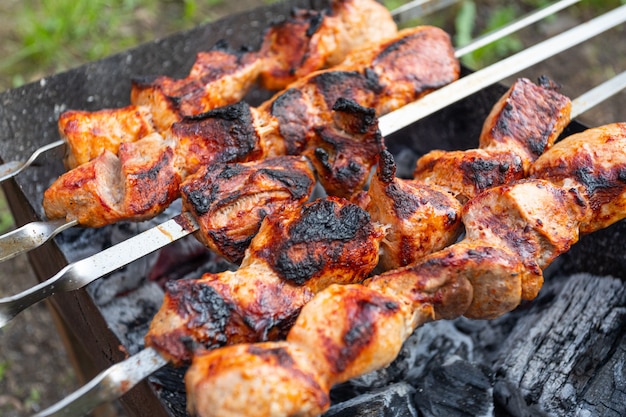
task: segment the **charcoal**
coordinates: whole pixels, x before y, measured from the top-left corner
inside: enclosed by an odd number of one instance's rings
[[[624,256],[624,242],[626,242],[626,221],[621,221],[608,228],[581,237],[580,241],[568,252],[560,257],[561,271],[568,273],[577,272],[587,272],[599,275],[604,275],[621,276],[625,279],[624,272],[626,269],[626,256]]]
[[[623,365],[626,359],[626,288],[620,279],[580,273],[567,278],[564,285],[552,300],[548,308],[540,303],[522,316],[502,347],[502,355],[495,367],[497,381],[494,394],[499,405],[513,416],[537,415],[539,410],[547,415],[598,416],[626,416],[626,371]]]
[[[418,415],[413,403],[412,398],[415,393],[415,389],[406,383],[400,382],[356,397],[352,399],[332,406],[323,416],[326,417],[351,417],[355,416],[368,417],[417,417]]]
[[[487,367],[467,361],[458,356],[451,356],[444,362],[431,361],[424,375],[417,384],[415,399],[416,405],[421,415],[425,417],[465,417],[492,416],[494,407],[493,400],[493,378],[491,372]]]

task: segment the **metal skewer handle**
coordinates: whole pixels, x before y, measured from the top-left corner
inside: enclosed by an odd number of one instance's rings
[[[0,298],[0,329],[23,310],[59,291],[72,291],[83,287],[97,279],[144,256],[149,254],[195,231],[198,227],[194,219],[185,212],[172,219],[91,256],[68,265],[51,278],[14,296]]]
[[[0,262],[10,259],[20,254],[28,251],[40,246],[48,240],[64,230],[77,225],[77,221],[68,221],[64,219],[59,219],[50,221],[32,222],[27,224],[4,235],[0,236]]]
[[[33,417],[83,416],[99,405],[116,399],[127,392],[138,383],[160,368],[167,364],[166,360],[160,356],[156,350],[149,348],[143,350],[127,359],[106,369],[85,385],[56,404],[38,413]]]
[[[24,161],[11,161],[4,164],[0,165],[0,183],[15,176],[34,163],[40,156],[49,151],[54,150],[60,151],[65,147],[65,143],[62,139],[43,146],[39,148],[32,154],[28,160]]]

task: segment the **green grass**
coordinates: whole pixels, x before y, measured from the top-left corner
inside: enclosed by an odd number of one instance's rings
[[[10,212],[4,193],[0,189],[0,234],[7,232],[13,226],[14,222],[13,218]],[[4,368],[3,363],[0,363],[0,380],[2,379],[1,376],[3,374]]]
[[[0,90],[19,86],[48,74],[55,73],[129,48],[140,43],[180,30],[185,29],[212,19],[211,7],[221,4],[222,0],[30,0],[5,0],[0,7],[0,15],[12,17],[0,21],[0,37],[4,40],[0,48],[2,55],[0,62]]]

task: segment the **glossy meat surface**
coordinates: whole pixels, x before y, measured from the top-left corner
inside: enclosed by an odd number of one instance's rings
[[[312,192],[315,181],[313,169],[305,158],[294,156],[284,156],[250,163],[218,164],[208,165],[184,181],[181,187],[183,210],[193,214],[199,227],[196,237],[209,248],[234,263],[240,263],[252,238],[257,232],[264,217],[279,209],[301,205],[307,201]]]
[[[229,344],[283,338],[302,307],[318,292],[332,283],[350,283],[362,281],[377,265],[379,244],[384,234],[381,227],[372,223],[367,212],[345,200],[330,198],[315,201],[300,207],[288,207],[264,218],[259,232],[253,239],[240,268],[234,272],[229,271],[219,274],[207,274],[198,280],[182,280],[169,283],[161,310],[156,314],[146,338],[146,345],[156,347],[166,358],[178,364],[189,360],[194,350],[201,347],[213,348]]]

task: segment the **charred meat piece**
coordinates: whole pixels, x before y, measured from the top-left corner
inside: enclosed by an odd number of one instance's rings
[[[546,179],[565,188],[574,188],[581,196],[581,200],[588,200],[592,213],[591,217],[582,224],[580,229],[581,233],[590,233],[608,226],[623,218],[623,214],[626,210],[626,123],[614,123],[573,135],[555,145],[551,151],[538,159],[531,168],[531,177]]]
[[[205,275],[197,280],[180,280],[167,284],[164,302],[152,323],[145,344],[154,347],[175,364],[180,364],[189,360],[198,347],[213,348],[229,344],[283,338],[301,309],[315,294],[334,282],[345,283],[361,282],[372,270],[378,261],[379,244],[384,234],[381,227],[372,223],[367,212],[343,199],[329,198],[315,201],[301,207],[287,207],[265,218],[258,233],[253,239],[239,270]]]
[[[397,32],[396,26],[388,10],[376,1],[366,0],[336,0],[331,2],[330,8],[322,11],[295,9],[289,18],[272,26],[266,31],[260,51],[264,63],[260,76],[260,82],[263,87],[272,90],[282,89],[298,79],[314,71],[340,64],[351,51],[365,47],[370,44],[395,36]]]
[[[614,142],[623,149],[625,134],[622,126],[608,126],[568,138],[547,152],[538,160],[535,175],[550,175],[548,160],[561,171],[555,177],[557,184],[544,179],[529,179],[487,190],[464,206],[462,217],[467,233],[463,240],[410,266],[387,272],[369,279],[362,285],[331,286],[316,295],[303,309],[284,342],[239,345],[196,354],[186,377],[189,410],[191,414],[204,417],[221,415],[225,409],[232,415],[249,415],[254,405],[254,416],[302,415],[311,416],[321,414],[329,405],[329,390],[335,384],[385,366],[396,357],[404,341],[417,326],[435,319],[449,319],[463,315],[473,318],[495,318],[518,306],[521,300],[535,297],[542,283],[542,269],[577,241],[579,233],[590,225],[603,225],[606,218],[617,219],[626,217],[622,192],[607,193],[580,182],[580,167],[592,167],[602,172],[623,172],[623,157],[614,158],[610,152],[591,152],[594,156],[590,162],[590,147],[582,146],[582,138],[612,137],[605,143]],[[593,208],[595,198],[603,200],[603,210],[597,211]]]
[[[163,76],[152,79],[134,79],[132,83],[131,96],[131,103],[135,105],[149,108],[154,118],[156,127],[160,132],[164,132],[175,122],[180,121],[183,117],[197,115],[213,109],[240,101],[253,84],[258,76],[263,63],[257,53],[245,51],[231,51],[223,43],[219,43],[211,51],[199,53],[193,66],[187,78],[178,80]]]
[[[537,85],[524,78],[518,79],[494,107],[484,123],[480,139],[480,148],[487,149],[503,149],[514,152],[522,157],[526,173],[531,163],[552,146],[560,134],[570,121],[571,100],[558,92],[559,87],[546,77],[541,77]]]
[[[119,157],[107,151],[97,158],[63,174],[44,193],[43,207],[48,218],[65,218],[69,220],[77,220],[80,224],[92,227],[99,227],[122,220],[144,220],[161,212],[178,197],[181,178],[175,167],[175,155],[171,146],[156,132],[136,142],[120,145]]]
[[[129,106],[119,109],[107,109],[94,112],[80,111],[66,111],[59,117],[58,124],[60,136],[67,144],[67,153],[65,164],[68,169],[74,168],[87,162],[101,155],[105,149],[117,155],[120,144],[126,142],[133,142],[154,132],[152,114],[147,107]]]
[[[316,135],[308,145],[303,153],[310,159],[315,167],[319,180],[328,194],[350,199],[364,188],[376,161],[376,157],[385,147],[373,109],[362,107],[353,101],[345,99],[338,99],[332,109],[334,117],[332,123],[317,129]]]
[[[381,155],[376,174],[372,179],[369,190],[367,191],[366,208],[374,221],[387,225],[389,229],[381,245],[380,265],[384,271],[411,264],[430,253],[440,250],[454,242],[462,231],[460,216],[462,204],[443,189],[413,180],[406,180],[395,177],[395,165],[392,155],[385,150]]]
[[[206,166],[185,180],[181,187],[183,210],[193,214],[199,227],[196,237],[209,248],[234,263],[240,263],[252,238],[257,232],[263,219],[279,208],[301,205],[307,201],[315,183],[314,171],[305,157],[285,156],[255,162],[228,164],[213,164]]]
[[[259,159],[264,156],[259,146],[260,134],[255,124],[254,109],[244,102],[240,102],[235,104],[218,108],[203,114],[185,119],[173,125],[171,129],[166,135],[176,144],[177,160],[177,166],[183,178],[197,171],[200,167],[215,163],[241,162]]]
[[[419,159],[413,177],[429,184],[435,184],[445,188],[463,202],[467,201],[486,189],[498,185],[505,184],[528,175],[529,166],[538,156],[551,147],[568,123],[571,104],[570,100],[556,91],[556,86],[543,77],[538,85],[522,78],[517,80],[493,107],[483,126],[478,149],[462,151],[431,151]]]
[[[435,150],[428,153],[418,159],[414,173],[414,179],[429,185],[438,186],[446,190],[460,201],[465,202],[485,190],[489,188],[514,181],[524,177],[523,159],[513,151],[507,150],[471,149],[462,151],[447,151]]]

